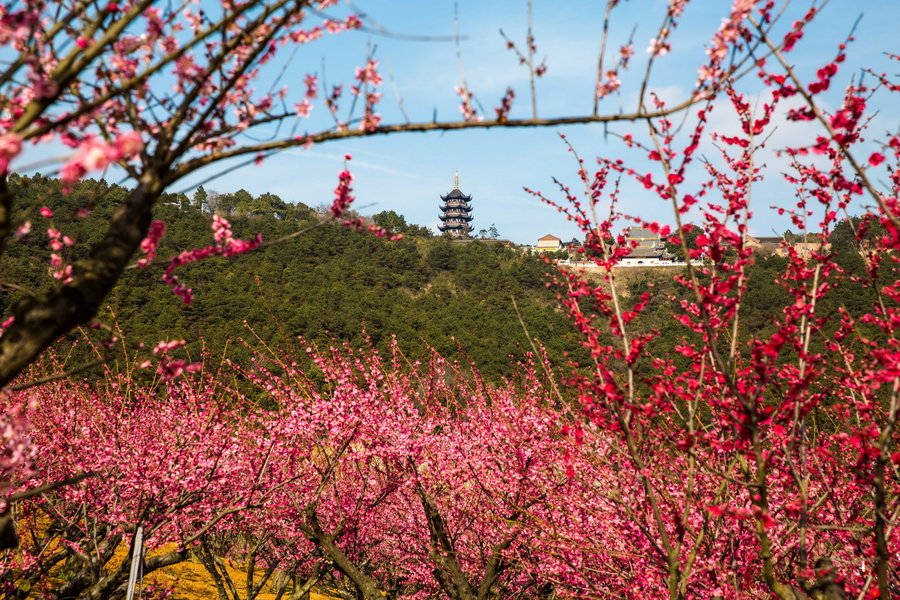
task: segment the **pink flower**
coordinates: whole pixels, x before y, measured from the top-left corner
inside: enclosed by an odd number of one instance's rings
[[[368,83],[374,86],[378,86],[382,83],[382,79],[377,72],[378,60],[369,60],[364,68],[356,68],[356,79],[361,83]]]
[[[352,188],[353,176],[349,171],[345,169],[338,175],[339,181],[338,186],[334,189],[335,196],[331,208],[331,213],[334,218],[340,218],[346,211],[354,199],[351,194]]]
[[[104,142],[97,140],[89,139],[79,148],[78,159],[83,166],[87,171],[103,169],[108,166],[114,156],[110,151],[110,147]]]
[[[465,87],[456,87],[455,90],[460,97],[461,98],[460,111],[466,121],[480,121],[481,117],[477,115],[477,111],[473,105],[474,95]]]
[[[673,17],[677,17],[681,15],[684,9],[684,5],[686,4],[686,0],[669,0],[669,12]]]
[[[294,105],[296,111],[299,118],[303,118],[307,117],[310,113],[312,109],[312,104],[306,99],[299,103]]]
[[[15,239],[20,239],[29,233],[32,229],[32,225],[31,221],[26,221],[18,227],[14,235]]]
[[[68,265],[58,270],[53,273],[53,277],[59,280],[63,284],[69,284],[72,280],[72,265]]]
[[[0,136],[0,156],[10,159],[18,155],[22,149],[22,139],[19,135],[12,133],[8,133]]]
[[[60,178],[66,183],[72,183],[82,178],[89,171],[106,169],[110,163],[136,155],[143,147],[143,142],[139,133],[133,131],[118,135],[112,144],[96,138],[89,137],[79,142],[75,156],[63,166],[60,172]]]
[[[46,218],[50,218],[54,215],[51,209],[47,207],[42,207],[39,212],[41,216]]]
[[[171,288],[173,293],[181,298],[186,305],[190,305],[194,297],[191,289],[179,282],[178,276],[174,274],[175,269],[181,266],[216,255],[228,257],[247,252],[256,248],[262,243],[262,236],[258,235],[253,239],[249,241],[234,239],[227,219],[215,215],[211,226],[216,244],[183,252],[172,258],[161,279]]]
[[[167,353],[172,350],[182,347],[186,344],[185,340],[176,340],[172,341],[159,341],[153,350],[153,354],[158,354],[163,355]]]
[[[211,225],[214,235],[214,240],[221,245],[228,243],[232,238],[232,233],[230,229],[230,224],[228,220],[215,214]]]
[[[309,74],[304,78],[304,83],[306,87],[306,99],[312,99],[316,98],[317,94],[317,90],[318,84],[316,76]]]
[[[658,40],[654,38],[650,40],[647,52],[654,56],[663,56],[668,53],[671,48],[670,44],[662,39]]]
[[[146,256],[138,260],[136,264],[139,267],[146,267],[155,258],[159,243],[166,231],[166,226],[164,222],[160,221],[153,221],[146,236],[139,246]]]
[[[135,155],[142,150],[144,145],[141,137],[139,133],[135,131],[130,131],[117,136],[115,142],[115,148],[120,158],[127,158]]]
[[[81,179],[86,174],[87,170],[81,162],[74,160],[63,165],[60,171],[60,178],[64,183],[71,184]]]
[[[8,133],[0,136],[0,172],[5,173],[8,169],[10,161],[21,153],[22,147],[22,138],[16,134]]]
[[[370,107],[367,107],[364,115],[360,122],[360,129],[367,132],[374,132],[378,127],[382,120],[381,116],[371,111]]]

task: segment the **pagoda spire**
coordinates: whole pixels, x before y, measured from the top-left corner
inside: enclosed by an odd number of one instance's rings
[[[454,178],[454,188],[447,194],[441,196],[443,203],[440,207],[442,214],[438,216],[442,222],[437,228],[443,233],[447,233],[458,238],[466,238],[473,228],[470,224],[473,218],[470,203],[473,197],[463,194],[459,189],[458,181],[459,177],[457,168]]]

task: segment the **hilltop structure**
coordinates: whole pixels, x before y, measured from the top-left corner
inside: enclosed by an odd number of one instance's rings
[[[443,233],[448,233],[454,237],[459,238],[467,237],[473,228],[470,224],[473,218],[470,204],[472,197],[461,192],[458,185],[458,170],[454,178],[454,188],[448,194],[440,196],[444,203],[440,207],[442,213],[439,217],[442,222],[437,228]]]
[[[561,239],[551,234],[548,234],[538,239],[537,245],[533,247],[533,251],[538,253],[545,252],[555,252],[563,249],[563,244]]]
[[[814,252],[830,251],[832,245],[828,242],[823,243],[816,235],[804,236],[787,233],[783,236],[767,237],[761,237],[745,236],[745,243],[756,251],[765,254],[773,254],[784,257],[789,256],[789,248],[793,248],[799,256],[807,260],[811,258]]]
[[[630,227],[628,231],[628,244],[632,246],[630,253],[621,259],[618,266],[658,265],[671,263],[674,257],[666,251],[664,241],[660,235],[646,228],[638,227]]]
[[[616,265],[617,267],[662,266],[682,265],[684,263],[677,262],[675,257],[666,250],[663,237],[647,228],[639,227],[630,227],[627,231],[627,237],[625,242],[630,250],[628,254],[620,258]],[[574,243],[570,246],[563,244],[561,240],[555,236],[548,234],[538,239],[537,244],[529,247],[532,253],[554,253],[568,248],[570,255],[568,259],[557,261],[559,265],[573,265],[582,268],[591,268],[595,265],[589,258],[582,256],[579,261],[578,256],[584,253],[584,248],[580,244]]]

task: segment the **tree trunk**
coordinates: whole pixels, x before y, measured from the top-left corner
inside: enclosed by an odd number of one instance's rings
[[[74,263],[71,282],[48,290],[33,297],[26,298],[17,303],[13,310],[14,321],[0,339],[0,387],[5,386],[28,366],[50,345],[62,335],[75,327],[86,323],[95,316],[102,303],[123,272],[148,231],[152,216],[152,208],[162,191],[162,184],[158,178],[145,175],[136,189],[131,192],[124,203],[113,216],[103,239],[93,247],[89,257]]]

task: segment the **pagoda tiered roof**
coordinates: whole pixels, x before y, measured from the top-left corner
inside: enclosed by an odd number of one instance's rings
[[[442,223],[437,228],[442,232],[449,233],[459,238],[465,238],[473,228],[469,223],[473,218],[471,205],[467,204],[472,200],[472,197],[461,192],[458,183],[458,170],[454,178],[454,187],[450,192],[440,196],[444,202],[440,207],[442,213],[438,216]]]
[[[472,196],[463,194],[458,188],[455,188],[447,194],[441,195],[441,199],[446,201],[449,200],[462,200],[467,202],[472,200]]]
[[[446,203],[440,206],[440,210],[445,211],[464,211],[469,212],[473,210],[467,203],[461,202],[456,202],[454,203]]]
[[[469,213],[458,214],[456,213],[446,213],[439,215],[439,219],[443,221],[454,221],[452,220],[465,221],[467,222],[472,220],[473,216]]]

